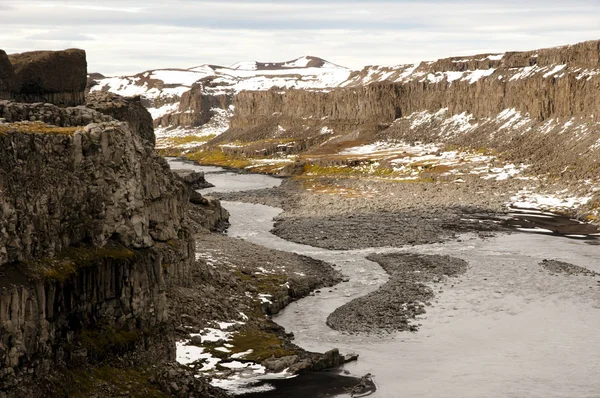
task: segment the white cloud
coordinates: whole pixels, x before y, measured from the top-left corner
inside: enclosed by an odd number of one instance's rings
[[[0,9],[0,45],[8,52],[75,47],[87,49],[89,69],[107,74],[134,73],[153,68],[168,67],[189,67],[204,63],[229,65],[241,60],[282,61],[308,54],[320,56],[336,63],[356,68],[369,64],[395,64],[415,62],[453,55],[512,50],[525,50],[566,44],[600,38],[600,4],[596,1],[576,0],[566,3],[552,0],[506,1],[491,2],[460,0],[452,1],[438,0],[426,2],[406,0],[392,1],[218,1],[128,1],[104,0],[99,7],[94,1],[4,1]]]

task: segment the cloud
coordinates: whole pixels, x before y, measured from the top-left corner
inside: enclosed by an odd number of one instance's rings
[[[34,34],[26,38],[27,40],[48,41],[92,41],[96,39],[93,36],[69,31],[49,31],[47,32]]]
[[[160,67],[188,67],[204,63],[229,64],[242,60],[283,61],[307,54],[320,56],[336,63],[358,68],[368,64],[395,64],[415,62],[453,55],[512,50],[525,50],[559,45],[600,38],[600,4],[595,0],[574,0],[567,3],[551,0],[505,1],[489,2],[481,0],[387,0],[370,1],[358,0],[272,0],[252,1],[230,0],[212,1],[182,0],[166,2],[157,0],[131,1],[104,0],[99,7],[95,1],[20,1],[2,0],[0,34],[5,51],[12,52],[80,46],[87,50],[90,70],[106,73],[133,73]]]

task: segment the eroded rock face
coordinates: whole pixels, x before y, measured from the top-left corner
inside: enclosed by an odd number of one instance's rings
[[[598,178],[597,148],[600,137],[600,41],[591,41],[570,46],[532,51],[457,57],[396,67],[368,67],[354,74],[340,87],[322,91],[300,90],[278,90],[242,92],[235,97],[235,111],[230,130],[213,140],[211,144],[240,141],[250,143],[246,147],[229,149],[239,153],[246,148],[253,150],[252,143],[259,140],[287,138],[295,140],[295,144],[311,142],[307,138],[323,138],[307,149],[317,153],[337,152],[335,145],[343,142],[370,143],[379,140],[400,140],[408,143],[423,142],[479,150],[483,148],[501,153],[506,160],[530,166],[530,173],[558,176],[567,183]],[[332,136],[337,139],[323,143]]]
[[[186,226],[189,197],[187,187],[174,176],[165,160],[154,153],[152,145],[127,123],[116,121],[112,117],[86,107],[62,108],[49,104],[25,104],[5,101],[0,103],[0,115],[12,123],[0,123],[0,330],[0,391],[18,385],[29,372],[42,376],[56,366],[70,366],[102,360],[104,355],[135,351],[150,362],[174,359],[174,344],[167,319],[166,288],[169,284],[187,285],[190,279],[190,265],[194,258],[194,242]],[[109,347],[118,346],[119,353],[108,352],[91,341],[109,341]]]
[[[193,84],[191,89],[182,95],[178,108],[178,112],[172,113],[168,113],[155,121],[155,127],[181,126],[184,127],[197,127],[206,124],[213,116],[213,108],[226,109],[232,104],[232,95],[227,94],[213,95],[208,95],[203,92],[204,84],[210,84],[208,80],[206,82]]]
[[[0,102],[0,118],[4,118],[6,123],[19,122],[41,122],[61,127],[83,126],[90,123],[99,123],[112,121],[112,118],[94,110],[82,106],[67,108],[62,108],[49,103],[38,103],[30,104],[4,100]]]
[[[139,97],[129,98],[125,98],[112,93],[96,91],[91,93],[86,96],[86,106],[123,122],[127,122],[132,130],[136,131],[139,136],[153,147],[155,144],[155,137],[153,129],[153,121],[151,116],[147,109],[143,106]]]
[[[4,249],[0,254],[0,263],[26,260],[40,256],[51,256],[65,248],[84,241],[101,247],[112,238],[128,247],[143,248],[152,246],[154,240],[163,242],[178,238],[185,212],[188,196],[183,184],[175,180],[166,162],[146,148],[126,124],[118,122],[107,122],[99,124],[91,124],[71,134],[50,134],[28,133],[18,127],[0,135],[0,186],[3,193],[0,244]]]
[[[357,129],[375,130],[380,123],[391,122],[401,115],[401,109],[399,105],[400,97],[397,86],[378,84],[350,89],[338,89],[327,92],[323,91],[294,90],[282,91],[245,91],[238,94],[235,98],[235,112],[231,124],[232,130],[247,130],[263,126],[269,127],[273,120],[286,129],[302,126],[319,127],[325,125],[341,132],[350,132]],[[237,139],[253,141],[253,138],[238,134]],[[222,139],[230,139],[227,135]]]
[[[2,50],[0,50],[0,100],[6,99],[10,99],[12,97],[12,93],[18,89],[16,78],[13,68],[6,53]]]
[[[20,87],[12,89],[12,97],[22,102],[47,102],[64,106],[76,106],[84,103],[84,92],[87,81],[87,65],[85,51],[77,49],[71,49],[62,51],[37,51],[8,55]],[[0,69],[8,68],[8,65],[0,65]]]
[[[0,392],[16,387],[23,376],[32,371],[41,377],[57,366],[75,366],[79,363],[99,361],[110,354],[109,348],[94,344],[96,340],[107,339],[116,343],[122,338],[127,340],[130,350],[137,345],[139,349],[149,351],[143,344],[148,344],[154,352],[145,354],[174,360],[174,346],[168,342],[167,325],[166,282],[157,251],[152,250],[136,253],[121,247],[113,249],[98,249],[97,253],[89,249],[89,262],[76,273],[57,280],[52,278],[40,279],[27,283],[16,283],[26,278],[19,266],[2,267],[3,276],[0,290]]]

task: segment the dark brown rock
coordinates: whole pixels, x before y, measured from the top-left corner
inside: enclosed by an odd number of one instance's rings
[[[86,97],[86,107],[96,110],[115,119],[128,123],[131,129],[136,132],[139,136],[154,148],[156,138],[154,134],[152,117],[145,107],[143,106],[139,97],[135,97],[125,98],[109,92],[98,92],[89,93]]]
[[[203,93],[204,85],[210,84],[210,77],[203,82],[193,84],[191,89],[183,94],[179,106],[178,112],[170,113],[160,118],[155,121],[155,127],[164,126],[162,127],[171,126],[194,127],[200,126],[206,123],[212,118],[214,113],[213,108],[226,109],[231,105],[232,101],[231,95],[226,94],[218,95],[210,95]]]
[[[12,92],[16,91],[18,90],[18,86],[14,69],[8,58],[7,54],[2,50],[0,50],[0,100],[6,99],[10,99],[12,96]]]
[[[36,51],[9,55],[9,59],[14,69],[20,88],[14,95],[21,102],[49,102],[57,105],[72,106],[84,104],[84,92],[87,81],[87,64],[85,51],[77,49],[69,49],[62,51]]]

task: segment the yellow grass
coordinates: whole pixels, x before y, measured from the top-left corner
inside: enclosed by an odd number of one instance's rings
[[[44,123],[37,121],[39,122],[22,122],[16,123],[0,124],[0,134],[4,134],[14,132],[36,134],[48,134],[71,135],[82,128],[80,127],[58,127]]]

